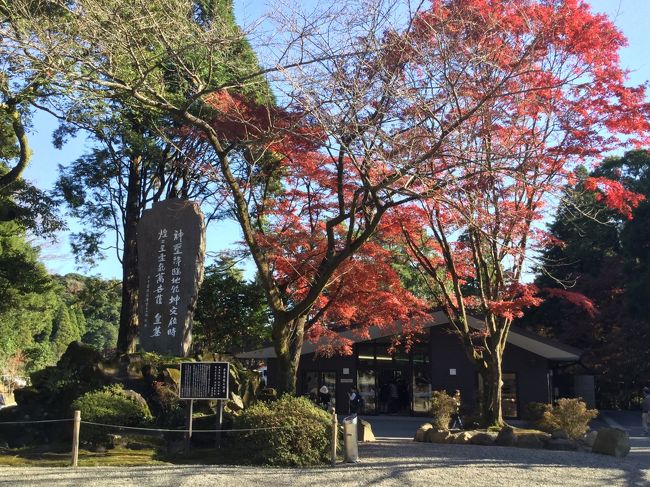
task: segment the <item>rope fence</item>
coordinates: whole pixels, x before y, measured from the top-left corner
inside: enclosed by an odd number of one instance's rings
[[[90,426],[110,428],[119,430],[123,430],[158,433],[180,433],[188,435],[188,439],[192,434],[199,433],[229,433],[295,429],[301,427],[301,425],[294,425],[252,428],[216,429],[202,430],[190,429],[150,428],[129,426],[110,424],[81,420],[80,411],[75,411],[73,418],[52,419],[42,420],[8,421],[4,421],[0,422],[0,427],[7,425],[24,425],[44,423],[73,423],[72,451],[71,466],[77,468],[78,462],[80,428],[82,424]],[[343,425],[338,424],[336,412],[331,410],[332,416],[332,449],[331,453],[332,465],[334,466],[336,462],[337,442],[337,437]]]

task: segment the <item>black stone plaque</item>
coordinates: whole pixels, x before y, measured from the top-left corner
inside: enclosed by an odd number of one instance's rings
[[[154,203],[153,208],[145,211],[138,225],[139,310],[140,348],[145,351],[150,351],[168,355],[187,356],[191,342],[191,333],[193,313],[203,275],[203,263],[205,251],[205,230],[202,214],[197,203],[180,199],[172,199]]]
[[[180,391],[179,395],[180,399],[203,399],[207,400],[224,399],[228,399],[229,391],[229,362],[182,362],[180,369]]]

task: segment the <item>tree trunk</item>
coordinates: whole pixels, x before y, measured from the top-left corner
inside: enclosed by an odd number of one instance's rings
[[[130,162],[124,229],[124,244],[122,260],[123,273],[122,286],[122,296],[117,351],[123,353],[135,353],[138,334],[138,296],[139,284],[137,238],[137,226],[141,215],[140,198],[141,184],[140,179],[141,157],[133,157]]]
[[[502,353],[499,351],[494,351],[490,360],[486,363],[487,367],[482,371],[481,376],[483,380],[483,395],[481,404],[482,420],[485,427],[494,426],[502,427],[504,424],[502,413]]]
[[[279,394],[283,394],[287,393],[292,394],[296,394],[296,381],[304,335],[304,328],[306,320],[306,316],[302,316],[292,321],[286,321],[276,317],[273,326],[273,338],[277,359],[277,367],[278,369],[276,386]]]

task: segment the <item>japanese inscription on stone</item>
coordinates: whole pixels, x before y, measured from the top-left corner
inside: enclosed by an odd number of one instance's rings
[[[229,389],[229,362],[182,362],[180,370],[180,399],[228,399]]]
[[[154,203],[153,208],[145,211],[138,225],[138,264],[140,284],[139,313],[141,349],[170,355],[187,356],[191,342],[191,329],[193,313],[203,275],[203,263],[205,247],[205,232],[202,215],[196,202],[178,199],[172,199]]]

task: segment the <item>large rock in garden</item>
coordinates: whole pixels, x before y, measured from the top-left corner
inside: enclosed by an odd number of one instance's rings
[[[469,442],[470,444],[488,446],[494,444],[496,439],[497,435],[496,433],[488,432],[479,432],[472,436]]]
[[[244,409],[244,404],[241,397],[233,392],[231,392],[230,395],[230,399],[228,403],[228,407],[233,411],[240,411]]]
[[[453,435],[447,430],[442,430],[430,429],[426,432],[425,439],[426,442],[435,443],[447,443],[453,440]]]
[[[425,441],[425,437],[427,432],[432,429],[432,425],[430,423],[426,423],[422,425],[421,425],[416,432],[414,439],[414,441],[419,442],[423,442]]]
[[[124,396],[139,404],[144,410],[149,410],[149,407],[146,401],[141,394],[135,391],[125,389],[120,393]]]
[[[495,444],[499,446],[514,446],[516,442],[516,438],[514,430],[511,426],[504,426],[499,432],[495,441]]]
[[[598,434],[598,431],[593,430],[585,434],[583,438],[582,439],[583,442],[587,447],[592,448]]]
[[[578,444],[574,441],[569,439],[555,438],[550,438],[546,444],[546,448],[550,450],[569,451],[574,451],[578,450]]]
[[[469,444],[471,440],[471,438],[477,433],[470,431],[461,431],[461,432],[454,434],[453,437],[452,443],[457,444]]]
[[[525,433],[523,434],[517,435],[516,445],[517,447],[535,449],[541,449],[545,447],[545,441],[546,439],[544,435],[533,433]]]
[[[569,437],[566,431],[562,429],[556,429],[558,430],[554,430],[551,434],[551,438],[554,439],[562,439],[566,440],[570,438]]]
[[[369,422],[361,419],[359,419],[357,423],[357,437],[359,442],[372,442],[377,441],[373,433],[371,425]]]
[[[610,455],[618,457],[624,457],[629,453],[630,449],[629,435],[628,432],[617,428],[603,428],[598,431],[597,435],[592,447],[592,452]]]

